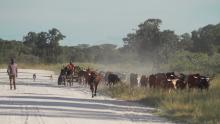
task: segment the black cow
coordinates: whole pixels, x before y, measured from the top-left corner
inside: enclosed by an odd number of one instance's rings
[[[110,74],[112,73],[108,71],[108,72],[105,73],[104,77],[104,81],[107,86],[108,84],[108,78],[109,74]]]
[[[192,74],[188,76],[187,82],[188,86],[190,89],[194,88],[203,90],[204,89],[208,89],[210,84],[210,78],[205,76],[201,76],[200,74]]]
[[[176,87],[177,89],[181,89],[181,90],[185,89],[187,84],[185,80],[186,78],[186,76],[185,75],[181,73],[178,77],[178,80],[176,82]]]
[[[200,78],[198,88],[201,89],[208,89],[210,84],[209,81],[210,83],[210,78],[204,76],[200,76]]]
[[[166,75],[167,79],[175,79],[177,77],[174,72],[168,72],[164,75]]]
[[[109,75],[108,73],[108,84],[109,86],[114,85],[119,82],[120,82],[120,77],[119,79],[118,75],[110,73]]]
[[[142,75],[140,81],[141,88],[142,87],[147,87],[148,77],[147,79],[146,75]]]
[[[155,88],[156,86],[156,76],[152,74],[153,75],[150,75],[148,79],[149,87],[151,88]]]

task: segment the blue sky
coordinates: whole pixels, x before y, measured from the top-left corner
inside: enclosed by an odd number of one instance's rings
[[[22,37],[30,31],[38,32],[45,31],[54,27],[59,29],[63,34],[67,36],[61,43],[63,45],[92,44],[113,43],[121,46],[123,43],[122,38],[126,36],[127,33],[133,32],[133,29],[137,29],[137,25],[149,18],[160,18],[163,22],[160,29],[169,29],[174,30],[178,35],[186,32],[190,32],[193,30],[208,24],[216,24],[220,22],[220,0],[0,0],[0,38],[10,40],[14,39],[18,40],[22,40]]]

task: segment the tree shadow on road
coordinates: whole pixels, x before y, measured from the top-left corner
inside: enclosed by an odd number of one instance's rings
[[[51,117],[55,117],[78,118],[90,119],[111,120],[129,120],[137,122],[137,121],[144,122],[161,122],[166,121],[156,116],[148,113],[152,113],[153,109],[140,106],[132,102],[123,101],[117,100],[107,100],[87,99],[71,98],[63,97],[41,96],[28,96],[22,95],[24,96],[0,96],[6,100],[0,100],[0,116],[32,116]],[[25,110],[23,112],[20,110]]]

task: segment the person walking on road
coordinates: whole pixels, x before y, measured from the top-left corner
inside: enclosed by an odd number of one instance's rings
[[[17,76],[17,65],[14,61],[14,59],[11,59],[11,61],[8,66],[7,72],[9,76],[10,84],[10,90],[12,90],[12,84],[13,86],[15,91],[16,87],[16,83],[15,80]]]

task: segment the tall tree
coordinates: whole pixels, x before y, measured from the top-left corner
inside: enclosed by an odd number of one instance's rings
[[[48,45],[49,43],[49,47],[48,51],[49,55],[48,57],[50,62],[57,61],[57,56],[58,56],[60,55],[62,51],[61,52],[61,47],[59,45],[59,41],[63,40],[65,37],[58,29],[54,28],[50,30],[49,31],[49,35],[48,33],[49,37],[48,38],[49,41]]]
[[[24,45],[30,48],[31,53],[35,55],[36,56],[40,57],[42,59],[47,62],[57,62],[58,56],[61,54],[62,50],[60,46],[59,45],[59,41],[64,39],[65,37],[58,29],[54,28],[46,32],[41,32],[37,33],[33,32],[29,32],[26,36],[23,37]]]
[[[133,49],[137,52],[142,60],[145,58],[149,57],[153,59],[156,59],[155,55],[158,55],[158,49],[161,43],[160,36],[160,24],[163,22],[159,19],[149,19],[139,25],[138,24],[138,28],[135,33],[131,33],[127,35],[127,37],[123,39],[124,43],[125,43],[126,47]]]
[[[167,63],[170,56],[174,55],[172,54],[174,53],[178,50],[177,46],[179,41],[179,37],[176,35],[174,31],[168,30],[166,30],[160,33],[160,44],[158,50],[157,48],[158,53],[158,57],[157,60],[161,61],[159,62]]]

